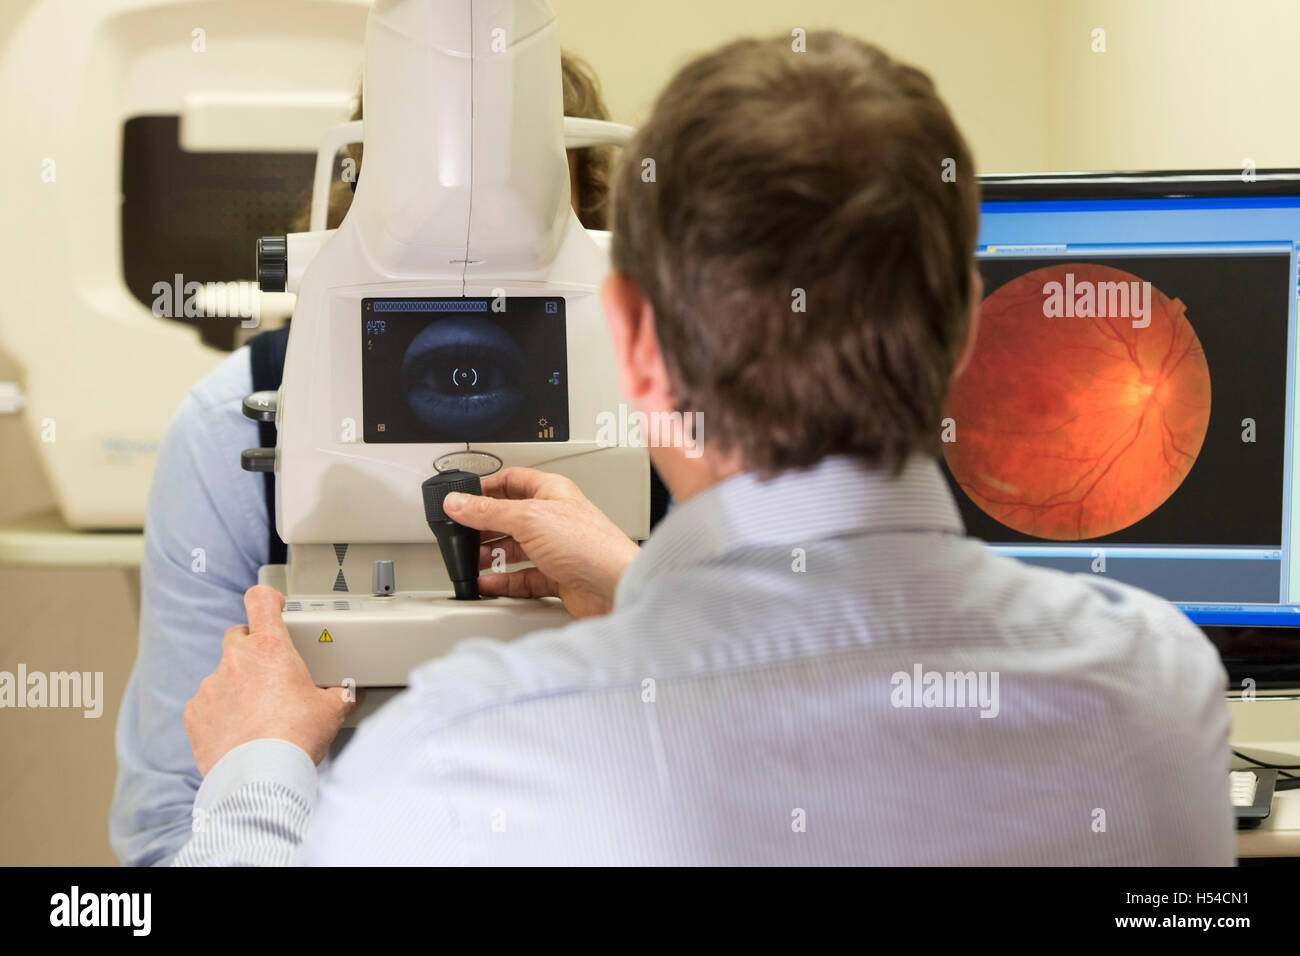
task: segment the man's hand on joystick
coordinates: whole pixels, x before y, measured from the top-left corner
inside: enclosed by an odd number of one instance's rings
[[[559,596],[573,617],[601,616],[612,609],[615,590],[624,570],[638,554],[640,548],[583,495],[575,483],[565,477],[528,468],[512,467],[482,480],[482,495],[451,493],[442,502],[446,514],[458,523],[481,531],[486,542],[480,545],[479,568],[491,568],[494,549],[504,549],[506,563],[531,561],[536,567],[512,572],[481,575],[478,580],[482,595],[521,597]]]
[[[435,535],[457,599],[462,600],[477,600],[479,596],[477,584],[480,531],[456,521],[444,510],[444,500],[453,492],[465,492],[476,494],[480,491],[480,478],[475,474],[459,470],[448,470],[423,481],[422,492],[427,523]]]

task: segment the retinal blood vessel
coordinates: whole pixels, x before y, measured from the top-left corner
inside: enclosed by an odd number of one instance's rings
[[[1097,538],[1129,527],[1153,512],[1175,492],[1195,464],[1209,425],[1211,402],[1210,373],[1201,344],[1180,302],[1131,273],[1103,265],[1073,262],[1036,269],[1003,284],[983,301],[975,349],[964,372],[954,381],[946,413],[955,439],[943,444],[947,464],[962,489],[988,516],[1021,533],[1054,541]],[[1150,291],[1135,302],[1129,292]],[[1071,296],[1062,309],[1064,290]]]

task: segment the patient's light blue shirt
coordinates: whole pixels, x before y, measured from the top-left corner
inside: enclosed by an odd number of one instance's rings
[[[269,533],[263,477],[240,469],[240,451],[260,445],[257,424],[241,414],[240,402],[252,389],[249,349],[241,347],[195,387],[176,412],[162,444],[147,504],[138,654],[118,718],[116,740],[119,771],[110,818],[111,845],[124,864],[149,865],[167,862],[191,836],[194,798],[201,782],[181,720],[183,709],[202,681],[220,663],[224,630],[246,622],[242,594],[256,583],[257,569],[267,561]]]
[[[1235,834],[1225,775],[1229,762],[1225,675],[1207,639],[1176,610],[1144,592],[1089,575],[1067,576],[1000,557],[964,535],[954,502],[936,462],[916,458],[898,479],[832,458],[813,469],[763,482],[748,474],[733,477],[678,506],[661,524],[620,581],[612,614],[507,643],[472,638],[412,673],[410,688],[366,721],[335,763],[319,775],[304,751],[281,740],[255,740],[225,755],[198,788],[195,832],[175,861],[186,864],[1062,864],[1230,865]],[[216,662],[211,654],[170,674],[190,680]]]

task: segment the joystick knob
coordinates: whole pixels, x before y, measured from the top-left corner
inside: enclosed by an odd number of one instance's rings
[[[460,600],[478,600],[478,587],[480,534],[478,530],[465,527],[449,518],[443,509],[443,503],[447,495],[454,492],[481,494],[480,477],[467,471],[450,470],[438,474],[423,482],[422,491],[427,522],[437,538],[442,556],[454,589],[456,598]]]

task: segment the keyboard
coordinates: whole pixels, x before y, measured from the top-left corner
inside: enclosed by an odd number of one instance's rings
[[[1253,771],[1234,771],[1229,774],[1232,806],[1236,807],[1253,806],[1254,801],[1258,786],[1258,779]]]
[[[1229,772],[1229,787],[1238,827],[1243,828],[1257,826],[1269,816],[1277,775],[1277,770],[1261,769],[1237,770]]]

